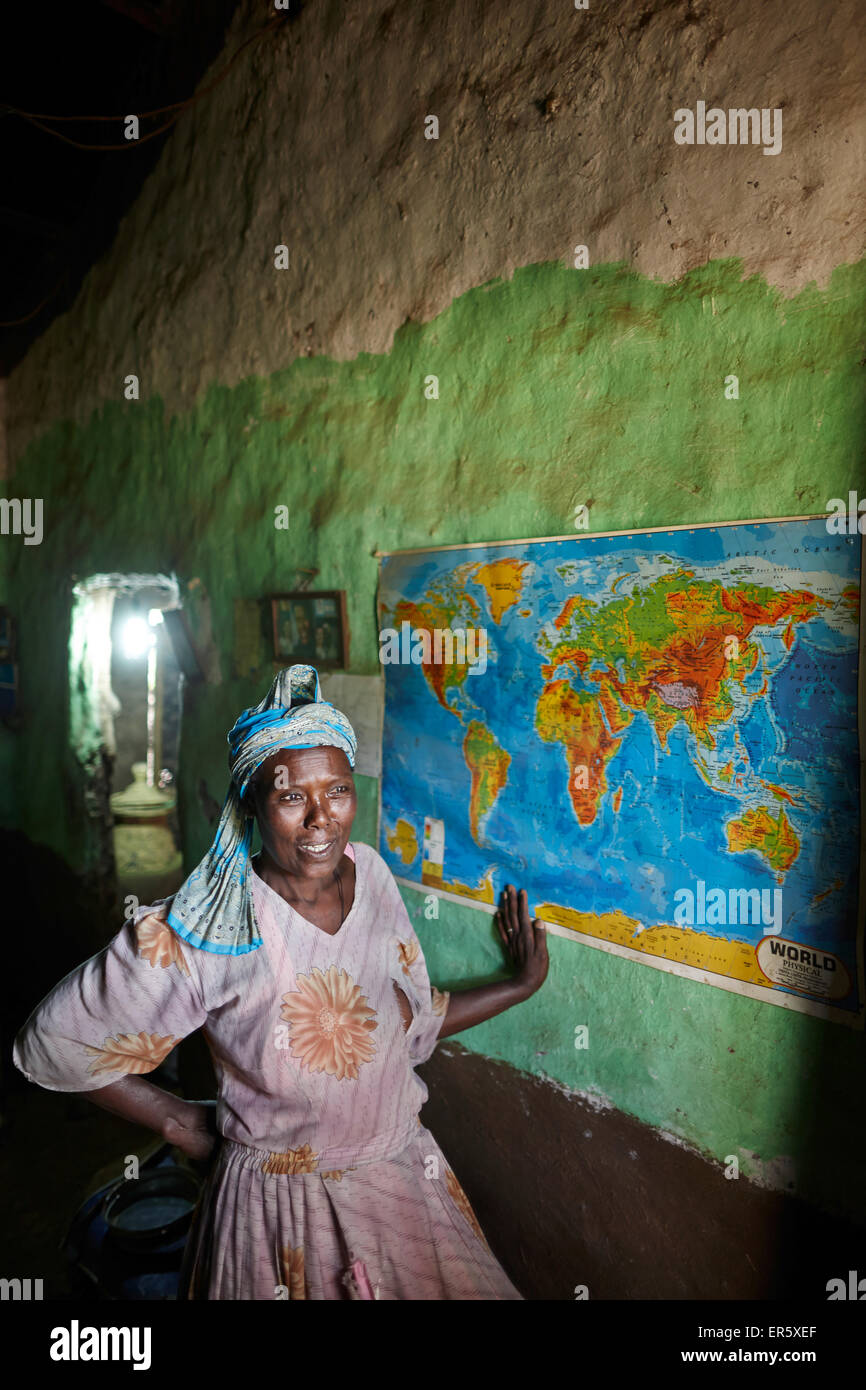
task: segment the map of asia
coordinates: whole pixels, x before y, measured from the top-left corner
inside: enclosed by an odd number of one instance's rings
[[[850,1024],[862,1023],[863,965],[858,909],[860,842],[858,695],[861,536],[830,533],[825,516],[397,553],[381,558],[379,597],[380,655],[386,679],[379,849],[399,880],[491,911],[506,881],[527,889],[531,914],[551,924],[554,933],[722,988]]]

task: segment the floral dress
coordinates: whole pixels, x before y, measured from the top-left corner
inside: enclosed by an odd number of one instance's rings
[[[14,1062],[29,1079],[53,1091],[87,1092],[156,1068],[183,1037],[203,1027],[219,1084],[217,1126],[222,1137],[188,1241],[182,1296],[197,1299],[521,1299],[494,1256],[448,1161],[418,1115],[429,1091],[413,1069],[433,1053],[450,997],[431,987],[422,951],[392,874],[378,852],[360,842],[347,851],[355,861],[355,902],[337,934],[330,936],[301,916],[255,874],[251,877],[262,946],[244,955],[214,955],[183,944],[165,922],[170,900],[139,910],[105,949],[63,979],[31,1015],[15,1042]],[[398,989],[412,1020],[405,1026]]]

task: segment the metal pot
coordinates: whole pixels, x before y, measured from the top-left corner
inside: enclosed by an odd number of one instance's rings
[[[160,1247],[179,1239],[188,1229],[199,1194],[200,1187],[195,1175],[177,1167],[152,1170],[137,1179],[123,1180],[107,1198],[103,1213],[111,1242],[123,1250],[140,1251]]]

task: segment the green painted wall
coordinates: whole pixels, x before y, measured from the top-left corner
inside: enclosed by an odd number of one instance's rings
[[[258,701],[272,676],[267,665],[255,679],[233,676],[234,602],[293,587],[296,567],[319,567],[317,586],[347,589],[353,672],[377,671],[374,550],[571,532],[575,505],[588,502],[595,531],[822,511],[830,497],[863,491],[864,400],[860,390],[866,263],[837,268],[825,292],[811,287],[788,300],[731,261],[712,263],[674,284],[651,281],[615,264],[580,272],[554,264],[531,266],[467,293],[431,323],[403,326],[389,355],[352,360],[302,359],[268,378],[209,390],[193,413],[168,419],[158,398],[108,404],[83,427],[56,423],[17,460],[18,494],[45,498],[45,542],[28,549],[10,538],[14,601],[21,620],[22,691],[28,718],[20,737],[15,788],[19,824],[75,862],[82,845],[68,737],[67,652],[71,579],[102,571],[177,572],[198,639],[205,643],[209,621],[221,681],[188,689],[183,728],[181,814],[189,865],[205,850],[210,835],[194,791],[201,776],[219,801],[226,785],[225,733],[242,707]],[[863,1036],[552,937],[550,980],[532,1001],[460,1037],[466,1045],[619,1107],[714,1156],[739,1155],[745,1173],[863,1213]],[[435,979],[445,985],[491,977],[501,962],[487,917],[446,902],[438,922],[424,921],[422,896],[405,893]],[[365,778],[360,816],[363,838],[372,838],[377,786]],[[574,1026],[590,1024],[590,1050],[574,1050]],[[290,531],[274,529],[274,507],[290,506]],[[740,400],[724,399],[724,378],[739,376]],[[424,378],[439,377],[439,400],[424,399]]]

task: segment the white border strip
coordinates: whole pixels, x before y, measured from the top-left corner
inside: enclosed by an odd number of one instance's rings
[[[820,1019],[844,1024],[856,1030],[862,1030],[864,1026],[863,995],[859,1014],[834,1008],[818,1001],[738,980],[674,961],[664,956],[655,957],[647,953],[545,921],[547,932],[662,971],[793,1011],[809,1014]],[[421,893],[430,894],[491,915],[497,910],[494,906],[425,885],[418,884],[401,876],[394,875],[396,882]]]
[[[564,541],[589,541],[609,537],[624,536],[629,537],[653,534],[672,534],[679,531],[711,530],[731,527],[795,521],[827,520],[829,514],[825,512],[792,516],[763,517],[698,523],[691,523],[645,528],[632,528],[599,532],[588,532],[544,537],[514,538],[498,541],[467,542],[387,551],[377,549],[373,553],[374,558],[383,558],[402,555],[424,554],[455,550],[483,549]]]

